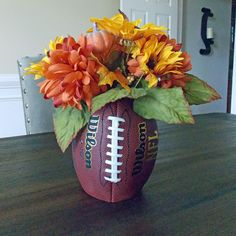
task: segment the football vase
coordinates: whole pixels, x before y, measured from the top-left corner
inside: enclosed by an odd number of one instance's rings
[[[85,192],[98,199],[108,202],[116,202],[131,198],[139,192],[148,179],[153,169],[158,151],[158,132],[157,125],[155,120],[146,120],[135,113],[132,108],[132,100],[128,99],[122,99],[108,104],[92,115],[87,125],[77,136],[72,142],[73,160],[75,169],[80,182]]]

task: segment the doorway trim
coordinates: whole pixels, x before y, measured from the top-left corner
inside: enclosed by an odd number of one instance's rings
[[[227,98],[227,113],[232,113],[236,114],[236,87],[236,49],[235,34],[236,34],[235,30],[235,26],[236,20],[235,22],[236,12],[236,0],[234,0],[232,1],[231,20],[231,30],[230,35],[231,33],[230,48],[229,64],[228,75],[228,79]]]
[[[182,38],[183,22],[183,0],[179,0],[178,3],[178,33],[177,38],[178,42],[182,43]]]

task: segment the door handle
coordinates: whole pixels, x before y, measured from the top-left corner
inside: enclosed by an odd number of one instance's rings
[[[200,49],[200,54],[205,55],[209,55],[211,51],[211,45],[214,44],[214,40],[211,38],[207,38],[207,27],[208,17],[213,17],[213,14],[209,8],[202,8],[202,10],[201,10],[203,13],[201,25],[201,37],[204,43],[206,48],[204,49]]]

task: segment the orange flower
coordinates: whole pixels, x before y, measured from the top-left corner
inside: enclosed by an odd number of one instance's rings
[[[56,49],[48,52],[48,56],[49,62],[43,69],[45,79],[40,85],[40,92],[43,93],[46,99],[52,98],[55,107],[61,106],[65,108],[68,106],[72,106],[76,107],[81,110],[82,108],[81,101],[84,101],[90,110],[91,102],[92,98],[97,95],[106,90],[106,86],[98,86],[99,78],[97,71],[99,66],[97,62],[90,55],[92,50],[92,46],[86,44],[82,45],[78,42],[76,42],[74,38],[69,36],[70,37],[64,38],[63,42],[56,45]]]
[[[145,73],[141,70],[140,65],[141,61],[141,57],[137,57],[137,59],[132,59],[128,61],[127,66],[128,64],[128,69],[131,74],[138,77],[142,76]]]

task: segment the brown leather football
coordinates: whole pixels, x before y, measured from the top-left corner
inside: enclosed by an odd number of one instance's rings
[[[83,189],[90,195],[98,199],[109,202],[116,202],[131,198],[140,191],[150,175],[154,166],[158,149],[158,133],[156,121],[152,120],[146,120],[135,113],[132,109],[132,100],[128,99],[122,99],[108,104],[98,111],[94,113],[85,129],[82,130],[73,141],[72,145],[73,151],[73,159],[76,172]]]

